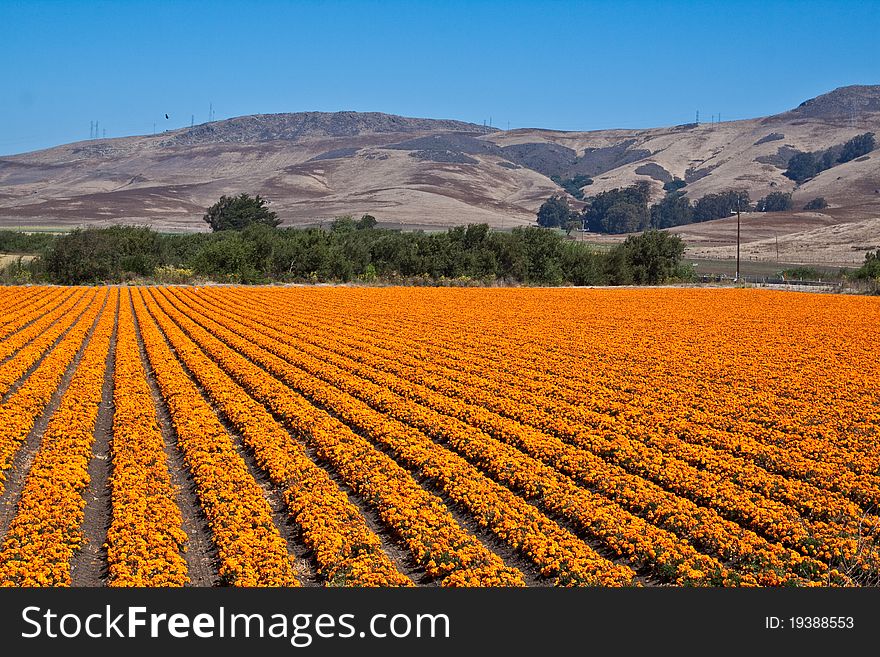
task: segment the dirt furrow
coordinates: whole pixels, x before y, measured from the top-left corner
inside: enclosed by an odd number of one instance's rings
[[[84,493],[86,501],[82,528],[84,541],[82,547],[75,555],[71,563],[71,585],[77,587],[97,587],[105,585],[108,572],[106,538],[112,515],[112,506],[109,479],[111,467],[110,445],[112,434],[114,407],[113,398],[118,319],[117,308],[107,359],[100,406],[95,428],[91,462],[88,469],[89,487]]]
[[[52,416],[58,408],[63,395],[69,384],[100,318],[99,312],[88,332],[76,355],[67,368],[58,387],[53,393],[49,402],[34,424],[33,428],[19,447],[8,471],[0,499],[0,543],[4,538],[17,511],[18,503],[22,493],[27,476],[39,448],[42,436]],[[109,299],[109,294],[102,305],[102,311]],[[80,320],[80,315],[71,326]],[[67,332],[58,339],[63,339]]]
[[[381,519],[377,511],[363,500],[339,475],[331,466],[320,459],[315,448],[305,443],[295,436],[291,437],[302,445],[308,457],[317,465],[326,471],[329,477],[347,497],[350,502],[357,508],[367,525],[376,535],[380,540],[383,552],[389,557],[399,571],[407,576],[419,586],[432,585],[424,569],[415,562],[410,551],[396,542],[393,533]]]
[[[323,582],[309,548],[302,540],[298,526],[294,523],[282,494],[273,484],[267,474],[258,464],[252,449],[246,445],[244,439],[212,401],[194,375],[183,361],[179,360],[181,367],[218,418],[228,433],[236,450],[246,464],[251,475],[264,491],[264,495],[272,511],[273,522],[287,545],[288,550],[295,558],[295,569],[297,578],[303,586],[322,586]],[[174,352],[173,346],[169,343],[169,348]]]
[[[50,345],[46,349],[32,366],[28,368],[24,374],[14,383],[10,387],[5,394],[0,395],[0,404],[6,403],[21,387],[27,380],[39,367],[49,354],[61,343],[87,310],[90,304],[87,304],[76,316],[67,329]]]
[[[132,312],[138,343],[139,352],[156,410],[159,427],[163,437],[171,482],[178,490],[177,501],[183,519],[182,528],[188,537],[185,555],[190,583],[194,587],[207,587],[219,585],[219,559],[216,546],[213,541],[207,518],[199,503],[193,479],[185,462],[184,456],[177,443],[177,438],[169,411],[159,389],[146,354],[137,316]],[[125,298],[122,302],[131,303],[129,299]]]

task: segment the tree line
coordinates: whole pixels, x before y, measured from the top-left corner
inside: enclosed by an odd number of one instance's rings
[[[661,230],[677,226],[723,218],[738,212],[775,212],[793,209],[792,194],[783,192],[773,192],[753,203],[747,190],[729,190],[708,194],[692,202],[683,189],[685,185],[679,178],[663,186],[667,193],[657,204],[650,204],[650,184],[646,181],[640,181],[630,186],[607,191],[585,198],[585,206],[579,211],[571,208],[564,196],[554,195],[538,208],[537,225],[547,228],[562,228],[569,232],[575,229],[583,229],[598,233],[617,234],[638,232],[650,229]],[[828,207],[823,197],[808,202],[804,209],[815,210]]]
[[[207,211],[204,219],[213,228],[211,233],[163,234],[146,227],[120,226],[78,229],[64,235],[45,238],[32,250],[38,257],[29,262],[12,263],[3,271],[7,282],[44,282],[62,284],[114,283],[136,280],[176,283],[204,280],[250,284],[277,282],[382,282],[416,284],[468,284],[584,285],[651,284],[690,278],[690,269],[682,264],[684,245],[679,237],[656,231],[633,237],[607,251],[566,239],[561,234],[534,227],[521,227],[509,232],[492,231],[487,224],[460,226],[436,233],[412,232],[379,228],[375,217],[339,217],[327,228],[279,228],[276,215],[267,209],[265,198],[244,196],[223,199]],[[17,239],[0,231],[0,242]]]
[[[789,159],[787,168],[783,175],[799,184],[834,166],[848,162],[863,156],[874,150],[876,145],[874,133],[868,132],[854,137],[843,144],[833,146],[827,149],[818,151],[797,153]]]

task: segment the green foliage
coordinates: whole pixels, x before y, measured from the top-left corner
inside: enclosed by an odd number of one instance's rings
[[[31,261],[26,261],[23,257],[19,257],[0,268],[0,284],[9,285],[19,285],[28,284],[34,282],[36,277],[36,271],[35,264]]]
[[[552,175],[551,180],[561,187],[572,196],[579,200],[583,200],[584,196],[583,187],[593,184],[593,179],[585,175],[577,175],[570,178],[563,178],[558,175]]]
[[[41,253],[47,250],[58,236],[50,233],[28,233],[10,230],[0,230],[0,254],[22,254],[33,255]]]
[[[652,229],[638,235],[628,237],[623,244],[614,249],[622,251],[622,258],[618,256],[625,264],[626,275],[636,284],[659,284],[676,277],[680,270],[680,262],[686,246],[680,237],[666,232]]]
[[[377,219],[373,216],[369,214],[364,214],[361,218],[356,224],[356,230],[365,230],[372,229],[376,227],[378,223]]]
[[[788,267],[780,272],[785,279],[792,280],[805,280],[814,281],[822,278],[822,274],[815,268],[804,266]]]
[[[564,227],[573,217],[575,213],[570,209],[567,202],[564,197],[560,196],[554,195],[542,204],[537,213],[537,221],[538,225],[544,228]]]
[[[876,251],[866,253],[865,259],[863,264],[859,269],[854,272],[853,277],[857,279],[868,280],[875,280],[880,281],[880,248]]]
[[[176,267],[173,265],[160,265],[153,273],[152,278],[156,283],[172,285],[187,284],[193,282],[194,272],[192,269]]]
[[[817,197],[808,202],[804,207],[804,210],[811,211],[824,209],[828,207],[828,204],[824,197]]]
[[[648,209],[648,201],[650,193],[650,185],[645,181],[641,181],[629,187],[602,192],[587,199],[588,205],[583,215],[586,226],[592,232],[616,234],[639,231],[648,227],[650,222],[650,213]]]
[[[219,201],[207,209],[203,219],[211,228],[214,232],[230,230],[242,230],[253,224],[262,224],[274,228],[281,223],[276,214],[267,208],[268,200],[260,196],[250,197],[246,192],[233,197],[221,196]]]
[[[688,198],[680,191],[673,191],[665,196],[659,203],[651,206],[651,228],[662,229],[688,224],[693,221],[693,209]]]
[[[534,285],[593,285],[653,281],[666,276],[668,252],[662,245],[639,248],[642,240],[628,240],[625,247],[609,253],[596,251],[590,246],[566,239],[558,232],[523,226],[508,232],[494,232],[485,224],[462,226],[431,234],[373,228],[344,230],[279,229],[255,223],[243,230],[185,235],[161,235],[144,228],[117,227],[76,231],[54,243],[45,256],[7,272],[3,281],[40,280],[57,283],[90,283],[117,282],[140,278],[166,283],[188,282],[199,279],[233,283],[382,281],[415,283],[501,281]],[[659,264],[651,262],[655,256],[662,258]]]
[[[131,227],[115,226],[107,229],[88,228],[84,230],[78,229],[57,239],[44,257],[46,275],[54,282],[65,284],[77,284],[128,280],[137,276],[149,276],[159,264],[158,255],[159,235],[146,227]]]
[[[784,175],[799,184],[836,165],[847,162],[867,154],[876,147],[874,133],[869,132],[854,137],[841,145],[833,146],[823,151],[798,153],[791,157]]]
[[[845,143],[837,160],[838,163],[845,163],[862,156],[874,150],[875,146],[875,138],[874,133],[869,132],[854,137]]]
[[[791,210],[793,206],[791,193],[777,192],[772,192],[758,201],[755,209],[760,212],[774,212]]]
[[[330,225],[330,231],[334,233],[346,233],[351,232],[357,229],[357,223],[351,215],[342,215],[334,218]]]
[[[796,154],[789,159],[788,166],[783,175],[797,183],[801,183],[813,177],[827,167],[814,153],[806,152]]]
[[[700,222],[727,217],[738,210],[742,212],[748,211],[751,207],[749,195],[746,190],[729,190],[724,192],[713,194],[708,194],[699,199],[694,205],[693,212],[693,221]]]
[[[674,192],[683,188],[688,184],[685,181],[676,177],[671,181],[664,183],[663,188],[665,192],[669,193]]]

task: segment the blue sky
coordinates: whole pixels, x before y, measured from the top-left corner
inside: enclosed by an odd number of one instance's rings
[[[703,121],[720,112],[724,121],[788,110],[806,99],[843,85],[880,83],[877,37],[880,26],[880,0],[823,2],[796,1],[726,2],[525,2],[509,1],[384,2],[162,2],[0,1],[0,24],[4,27],[0,72],[0,154],[22,152],[88,138],[91,120],[112,137],[159,131],[207,121],[210,102],[218,119],[247,114],[316,110],[380,111],[411,116],[493,122],[498,127],[540,127],[573,130],[670,125],[692,121],[698,109]]]

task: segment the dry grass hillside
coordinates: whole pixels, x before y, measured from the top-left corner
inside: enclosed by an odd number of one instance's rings
[[[880,132],[880,85],[839,88],[780,115],[747,120],[649,129],[564,132],[536,129],[503,131],[456,121],[407,118],[375,113],[303,113],[239,117],[156,135],[80,142],[31,153],[0,158],[0,227],[44,228],[117,223],[148,224],[163,230],[204,230],[203,209],[221,195],[244,191],[266,195],[286,225],[316,224],[341,214],[373,213],[383,224],[430,228],[482,221],[501,228],[534,223],[535,211],[549,195],[563,192],[549,177],[585,174],[594,178],[587,195],[647,179],[657,200],[663,195],[662,183],[675,177],[683,178],[690,198],[730,188],[746,188],[754,200],[772,191],[793,191],[794,212],[745,217],[744,236],[756,258],[775,257],[777,240],[791,262],[820,260],[843,264],[861,261],[866,247],[873,247],[880,222],[880,151],[825,171],[799,187],[781,174],[793,152],[826,149],[867,131]],[[676,229],[688,242],[693,256],[727,257],[731,248],[729,219]],[[820,213],[800,211],[807,200],[823,195],[830,205]]]

